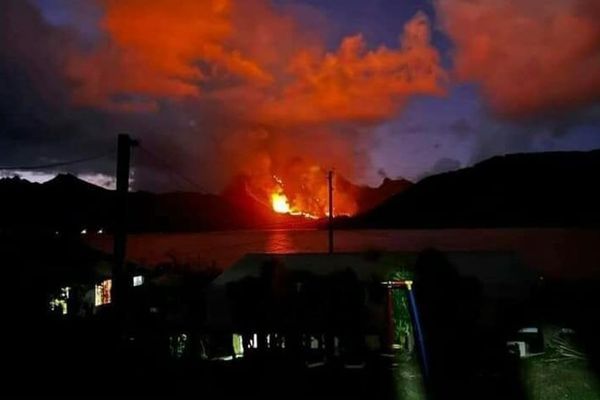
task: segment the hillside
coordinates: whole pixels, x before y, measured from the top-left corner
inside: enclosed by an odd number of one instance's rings
[[[269,204],[261,203],[247,193],[243,178],[233,180],[221,195],[186,192],[175,192],[158,194],[140,191],[129,193],[128,223],[130,232],[188,232],[212,230],[247,229],[300,228],[318,227],[321,222],[302,217],[274,213]],[[0,196],[2,203],[0,210],[0,230],[17,231],[38,230],[76,234],[85,229],[91,232],[100,229],[109,232],[114,223],[115,192],[83,181],[72,175],[61,174],[42,184],[29,182],[19,178],[0,179]],[[405,186],[407,181],[386,181],[378,188],[353,186],[360,204],[369,209]]]
[[[392,197],[376,208],[353,219],[347,226],[369,228],[393,228],[412,227],[433,228],[456,227],[524,227],[529,226],[544,227],[548,226],[563,227],[600,227],[600,191],[598,187],[598,174],[600,170],[600,150],[587,152],[563,152],[516,154],[494,157],[468,168],[428,177],[410,187],[405,191]]]

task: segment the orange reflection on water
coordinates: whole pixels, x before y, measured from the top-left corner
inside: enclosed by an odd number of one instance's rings
[[[298,251],[289,230],[274,230],[269,232],[265,245],[265,252],[272,253],[290,253]]]

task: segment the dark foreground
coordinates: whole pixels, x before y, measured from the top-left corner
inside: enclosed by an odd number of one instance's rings
[[[600,379],[600,282],[596,280],[536,279],[526,296],[503,300],[512,288],[499,285],[495,298],[481,288],[477,279],[461,276],[441,251],[429,250],[418,253],[415,268],[415,296],[421,313],[429,374],[424,376],[424,364],[416,352],[401,351],[394,357],[383,356],[388,351],[359,349],[358,353],[327,356],[325,365],[308,367],[305,352],[295,351],[258,352],[239,359],[217,360],[222,354],[201,351],[197,338],[208,334],[204,316],[203,292],[215,282],[213,275],[198,276],[198,271],[190,270],[153,276],[161,285],[151,285],[152,274],[138,290],[140,302],[147,314],[133,312],[125,322],[126,332],[115,320],[110,303],[83,317],[74,314],[56,315],[48,312],[49,288],[63,286],[63,279],[91,279],[96,285],[106,277],[86,274],[110,266],[110,258],[72,243],[50,240],[36,242],[28,237],[19,241],[2,240],[0,249],[6,263],[4,293],[8,299],[4,302],[3,390],[21,395],[92,397],[139,396],[225,398],[262,398],[433,399],[472,398],[483,399],[594,399],[600,397],[597,383]],[[285,281],[285,275],[272,274],[245,280],[247,286],[260,291],[239,291],[241,304],[257,306],[241,309],[253,328],[262,314],[279,315],[285,323],[287,316],[296,315],[296,322],[294,335],[307,329],[300,316],[309,316],[328,307],[327,319],[337,319],[346,336],[363,337],[360,325],[349,324],[364,307],[363,290],[346,275],[330,280],[325,292],[316,291],[305,305],[294,303],[299,297],[282,297],[272,282]],[[554,334],[545,329],[545,353],[526,360],[519,359],[507,351],[506,342],[516,330],[525,326],[569,328],[569,342],[553,342]],[[179,354],[171,339],[176,332],[187,332],[190,337],[189,349]],[[304,279],[306,290],[319,287],[320,279]],[[308,319],[309,323],[322,322],[326,333],[331,322]],[[170,311],[157,314],[150,311],[156,308]],[[334,296],[320,296],[334,290]]]
[[[424,380],[416,355],[397,354],[393,359],[374,352],[364,356],[364,368],[348,368],[339,360],[310,369],[302,359],[279,355],[266,355],[223,361],[188,358],[175,359],[169,355],[168,346],[161,338],[159,326],[147,333],[145,341],[122,341],[116,335],[110,320],[77,321],[35,320],[11,308],[12,323],[4,326],[9,335],[5,351],[6,381],[5,389],[23,395],[29,394],[86,397],[124,395],[128,396],[157,395],[162,397],[245,398],[371,398],[394,399],[451,398],[460,393],[462,398],[512,399],[552,399],[556,398],[591,399],[600,398],[597,383],[600,378],[600,326],[597,309],[599,294],[597,282],[547,282],[533,303],[508,311],[514,314],[504,321],[513,321],[515,325],[535,317],[545,325],[569,327],[573,329],[576,349],[581,358],[563,357],[548,346],[544,355],[525,360],[512,357],[498,346],[503,340],[501,331],[479,333],[476,337],[460,328],[449,335],[470,340],[459,339],[456,347],[435,336],[430,340],[439,340],[446,347],[429,346],[435,370],[430,380]]]

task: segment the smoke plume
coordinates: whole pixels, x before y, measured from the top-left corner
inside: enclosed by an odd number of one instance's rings
[[[455,48],[454,61],[456,74],[459,79],[479,82],[492,109],[500,115],[516,118],[528,117],[533,115],[569,112],[600,101],[600,7],[600,3],[595,0],[436,0],[436,9],[444,29],[454,42]]]
[[[397,115],[408,98],[415,94],[443,94],[444,73],[439,64],[438,52],[430,43],[430,30],[428,18],[420,12],[405,25],[395,48],[382,47],[370,48],[360,33],[344,38],[336,49],[326,49],[322,32],[304,29],[292,13],[267,1],[188,0],[178,1],[105,0],[102,24],[105,38],[90,50],[69,54],[68,77],[78,83],[71,96],[74,105],[122,113],[161,113],[175,102],[204,122],[198,134],[211,137],[213,151],[220,156],[214,167],[216,175],[246,174],[261,197],[266,198],[274,191],[284,192],[292,205],[315,214],[322,214],[326,188],[325,171],[331,167],[352,180],[368,165],[368,158],[357,150],[373,126]],[[354,212],[353,201],[338,193],[339,212]]]

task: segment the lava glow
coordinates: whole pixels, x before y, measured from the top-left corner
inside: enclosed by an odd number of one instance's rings
[[[258,189],[249,189],[254,193],[264,193],[274,212],[313,219],[323,218],[329,216],[328,201],[328,185],[325,170],[317,166],[306,166],[297,161],[292,170],[287,173],[285,178],[280,174],[273,174],[267,182],[263,181],[262,190],[259,183],[250,186]],[[355,199],[356,195],[351,189],[341,186],[337,187],[334,181],[334,189],[335,216],[343,215],[347,216],[354,215],[358,209]],[[260,195],[254,197],[266,199]]]
[[[287,195],[284,193],[282,180],[276,176],[273,176],[274,180],[277,182],[278,186],[271,194],[271,204],[273,209],[276,213],[292,215],[297,216],[302,216],[306,218],[314,219],[318,219],[318,216],[302,210],[292,206],[289,200]]]
[[[285,194],[281,193],[273,193],[271,197],[273,210],[278,213],[286,214],[291,213],[291,211],[287,197]]]
[[[302,216],[306,218],[314,219],[318,219],[319,217],[315,215],[305,212],[296,209],[290,206],[290,204],[286,195],[280,192],[274,192],[271,196],[271,201],[273,210],[277,213],[283,214],[287,214],[297,216]]]

